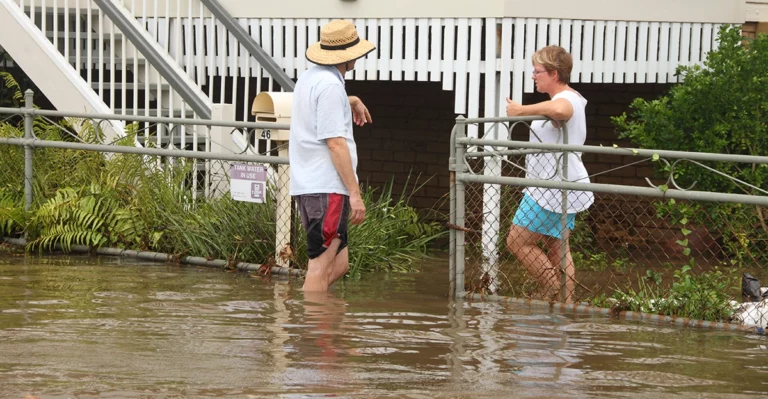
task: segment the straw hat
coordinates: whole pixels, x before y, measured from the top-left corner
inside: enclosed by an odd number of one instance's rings
[[[370,41],[360,39],[353,23],[346,20],[334,20],[322,27],[320,34],[320,42],[312,44],[306,51],[306,56],[309,61],[319,65],[331,66],[341,64],[358,59],[366,55],[376,48]]]

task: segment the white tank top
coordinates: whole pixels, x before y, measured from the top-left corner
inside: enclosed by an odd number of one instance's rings
[[[581,159],[581,153],[568,152],[567,176],[563,176],[563,153],[546,152],[538,154],[530,154],[526,156],[526,177],[530,179],[539,179],[585,183],[589,183],[588,173]],[[568,144],[584,145],[586,137],[586,122],[585,109],[588,101],[575,91],[565,90],[553,96],[552,100],[565,99],[570,102],[573,108],[573,115],[567,122]],[[562,213],[562,192],[558,189],[550,189],[534,187],[528,187],[524,191],[542,207],[553,212]],[[563,144],[563,139],[560,129],[556,128],[548,121],[534,121],[531,126],[530,141],[554,144]],[[586,191],[569,191],[567,193],[567,213],[575,213],[585,210],[591,206],[594,201],[594,193]]]

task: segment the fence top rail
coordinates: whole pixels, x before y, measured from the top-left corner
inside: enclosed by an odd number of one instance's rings
[[[286,165],[290,164],[288,157],[279,157],[263,155],[237,154],[218,153],[182,150],[175,150],[126,146],[120,146],[100,144],[93,144],[59,141],[49,141],[37,139],[13,138],[0,138],[0,145],[28,146],[32,147],[53,148],[79,150],[94,151],[106,153],[116,153],[157,156],[211,160],[232,161],[253,162]]]
[[[96,113],[74,112],[63,112],[51,110],[45,110],[30,108],[12,108],[0,107],[0,114],[13,115],[26,115],[71,118],[77,118],[103,120],[111,120],[135,122],[161,123],[170,124],[204,126],[214,126],[239,128],[287,130],[290,128],[289,124],[269,122],[244,122],[201,119],[179,118],[154,117],[134,115],[106,114]]]
[[[489,123],[519,122],[528,122],[540,120],[552,120],[548,117],[543,115],[533,115],[531,116],[507,117],[472,118],[467,118],[460,116],[456,118],[456,124],[466,124]]]
[[[701,191],[674,189],[663,190],[659,188],[598,183],[571,182],[565,181],[521,178],[517,177],[473,175],[468,173],[457,173],[456,179],[463,182],[489,184],[497,184],[524,187],[538,187],[552,189],[593,192],[623,195],[632,195],[648,197],[715,202],[739,203],[753,205],[768,206],[768,196]]]
[[[562,151],[614,155],[630,155],[644,157],[652,157],[657,156],[661,158],[694,160],[701,161],[716,161],[740,163],[768,164],[768,156],[711,153],[648,149],[594,146],[540,143],[525,141],[500,140],[467,138],[456,138],[457,143],[470,146],[486,146],[533,149],[562,152]],[[479,156],[487,156],[488,152],[475,154]],[[467,154],[466,157],[473,157],[473,154]]]

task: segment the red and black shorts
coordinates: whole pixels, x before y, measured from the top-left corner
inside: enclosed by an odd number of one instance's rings
[[[323,193],[319,194],[306,194],[293,197],[297,202],[303,226],[307,234],[307,251],[310,259],[318,258],[329,247],[333,238],[338,238],[342,241],[338,248],[337,254],[348,245],[347,231],[350,212],[350,206],[349,197],[345,195],[332,193]]]

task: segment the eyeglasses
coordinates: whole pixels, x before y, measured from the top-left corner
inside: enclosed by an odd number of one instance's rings
[[[532,73],[533,76],[537,76],[539,74],[546,73],[549,71],[543,70],[538,70],[534,69]]]

